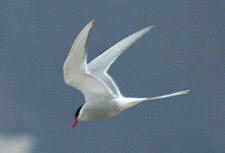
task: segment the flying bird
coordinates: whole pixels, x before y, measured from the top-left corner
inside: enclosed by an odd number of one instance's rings
[[[75,119],[72,125],[72,128],[75,127],[78,121],[86,121],[100,119],[107,117],[112,117],[129,108],[142,102],[147,101],[166,98],[174,96],[187,94],[191,90],[185,90],[165,95],[154,97],[146,97],[142,98],[132,97],[127,97],[123,96],[118,87],[116,83],[113,79],[108,73],[108,71],[112,63],[129,47],[136,41],[152,29],[155,26],[150,26],[136,32],[125,38],[119,42],[108,49],[103,53],[87,64],[87,50],[86,52],[87,41],[91,30],[95,20],[92,20],[83,28],[76,38],[72,46],[66,59],[63,67],[64,75],[64,80],[66,84],[75,88],[82,92],[85,98],[85,103],[78,108],[74,114]]]

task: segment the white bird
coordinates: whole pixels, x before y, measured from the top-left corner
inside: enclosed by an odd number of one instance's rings
[[[93,20],[87,24],[78,35],[74,42],[66,59],[63,67],[64,73],[64,79],[66,84],[75,88],[82,92],[85,98],[85,103],[77,109],[74,115],[75,119],[72,125],[72,129],[79,121],[83,121],[94,120],[109,117],[116,115],[128,108],[145,101],[160,99],[180,95],[186,94],[191,90],[185,90],[161,96],[153,97],[138,98],[130,97],[124,97],[113,79],[107,72],[113,62],[129,47],[136,41],[152,29],[155,26],[150,26],[143,29],[132,34],[119,42],[107,50],[103,53],[87,64],[87,53],[86,48],[88,37],[93,25],[94,21]]]

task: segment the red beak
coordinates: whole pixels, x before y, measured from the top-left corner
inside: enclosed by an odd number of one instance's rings
[[[72,125],[72,128],[74,128],[78,122],[78,119],[75,119]]]

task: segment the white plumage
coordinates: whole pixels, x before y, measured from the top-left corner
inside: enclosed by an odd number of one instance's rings
[[[98,119],[115,115],[124,110],[141,102],[148,100],[152,100],[165,98],[180,95],[186,94],[191,90],[186,90],[166,95],[154,97],[146,98],[136,98],[124,97],[121,93],[118,87],[113,79],[107,72],[107,71],[113,62],[129,47],[136,41],[152,29],[155,26],[150,26],[132,34],[119,42],[107,50],[103,53],[87,64],[87,54],[86,50],[87,40],[93,25],[94,21],[93,20],[85,26],[79,34],[75,40],[69,53],[65,61],[63,69],[64,71],[64,79],[66,84],[75,88],[79,90],[84,94],[85,100],[85,104],[80,108],[76,114],[75,119],[76,119],[73,125],[73,128],[79,120],[91,120]]]

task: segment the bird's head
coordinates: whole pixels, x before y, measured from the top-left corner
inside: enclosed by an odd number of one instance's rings
[[[78,122],[79,120],[80,113],[81,109],[83,106],[82,104],[81,106],[77,108],[77,109],[74,113],[74,121],[72,125],[72,128],[74,128]]]

